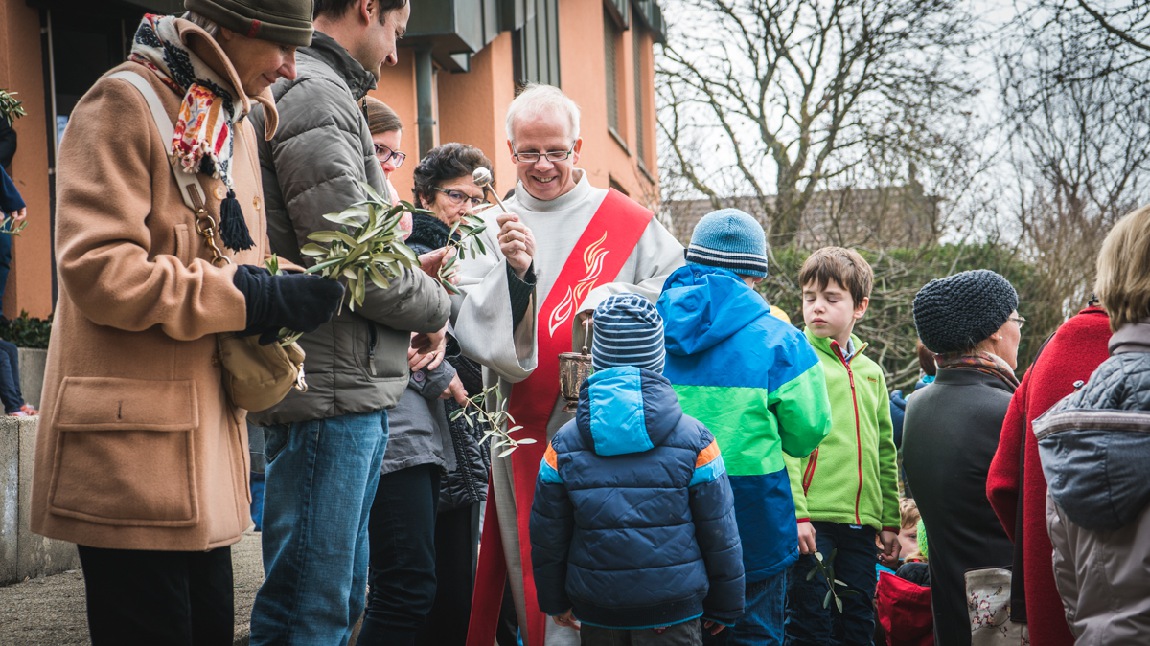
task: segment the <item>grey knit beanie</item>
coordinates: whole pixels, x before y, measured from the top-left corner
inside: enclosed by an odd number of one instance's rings
[[[220,26],[245,36],[301,47],[311,46],[313,0],[184,0],[184,7],[211,20]]]
[[[639,294],[625,293],[607,297],[596,309],[593,316],[594,337],[591,350],[593,370],[622,366],[631,366],[661,372],[664,366],[665,354],[662,319],[651,301]]]
[[[1015,289],[1004,277],[990,270],[972,270],[928,282],[916,295],[913,302],[913,316],[919,337],[928,349],[937,354],[946,354],[970,349],[996,332],[1008,319],[1011,313],[1017,308],[1019,300]]]
[[[751,215],[736,209],[723,209],[704,215],[696,226],[685,254],[686,262],[724,268],[740,276],[763,278],[768,274],[767,244],[763,228]]]

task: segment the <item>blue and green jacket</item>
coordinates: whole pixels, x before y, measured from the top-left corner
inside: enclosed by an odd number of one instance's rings
[[[670,274],[656,305],[664,321],[667,354],[664,374],[673,384],[684,412],[700,420],[714,435],[722,451],[735,499],[736,517],[742,542],[747,581],[761,581],[776,574],[794,562],[798,553],[793,501],[783,454],[799,457],[809,455],[830,431],[830,411],[823,370],[807,340],[797,329],[771,315],[768,303],[735,274],[718,268],[690,263]]]
[[[721,455],[712,435],[695,419],[682,413],[670,383],[657,373],[632,367],[616,367],[593,373],[582,386],[577,414],[556,433],[542,458],[530,520],[532,562],[540,609],[551,616],[572,609],[580,622],[615,629],[639,629],[679,624],[701,616],[730,626],[743,613],[745,584],[738,533],[735,523],[732,495]]]
[[[898,531],[901,526],[897,484],[897,462],[888,397],[882,367],[861,353],[866,347],[855,335],[851,337],[854,353],[849,359],[844,359],[836,342],[829,338],[817,337],[807,328],[806,335],[823,365],[833,418],[831,433],[813,454],[803,459],[787,459],[797,519],[872,527],[876,530]]]

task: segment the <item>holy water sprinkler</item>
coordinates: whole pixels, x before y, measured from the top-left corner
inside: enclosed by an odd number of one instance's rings
[[[473,183],[484,190],[485,192],[489,191],[497,204],[505,213],[508,212],[496,193],[493,187],[493,178],[489,169],[485,167],[476,167],[473,172]]]

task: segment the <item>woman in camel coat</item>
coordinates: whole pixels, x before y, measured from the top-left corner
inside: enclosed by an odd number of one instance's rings
[[[232,331],[262,333],[283,324],[304,332],[330,318],[342,289],[334,282],[314,277],[273,277],[260,267],[267,251],[255,134],[244,119],[257,95],[274,116],[267,86],[278,76],[294,75],[294,47],[311,42],[310,2],[301,1],[293,13],[282,0],[240,0],[224,7],[213,0],[187,0],[188,18],[148,15],[140,24],[129,61],[112,70],[133,72],[150,84],[175,127],[175,138],[161,137],[143,93],[123,78],[101,78],[76,106],[60,148],[56,239],[59,293],[47,363],[33,480],[31,529],[39,534],[78,544],[85,578],[92,643],[231,644],[233,627],[230,548],[249,525],[245,412],[231,403],[221,385],[217,334]],[[216,224],[226,204],[231,227],[214,227],[213,240],[226,260],[218,259],[179,192],[169,158],[192,169],[206,197],[206,212]],[[310,308],[312,315],[287,316],[284,311]]]

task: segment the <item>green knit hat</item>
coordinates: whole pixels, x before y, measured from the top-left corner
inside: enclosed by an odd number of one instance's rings
[[[301,47],[310,46],[313,32],[312,23],[313,0],[184,0],[184,7],[213,21],[222,27],[246,36]]]

